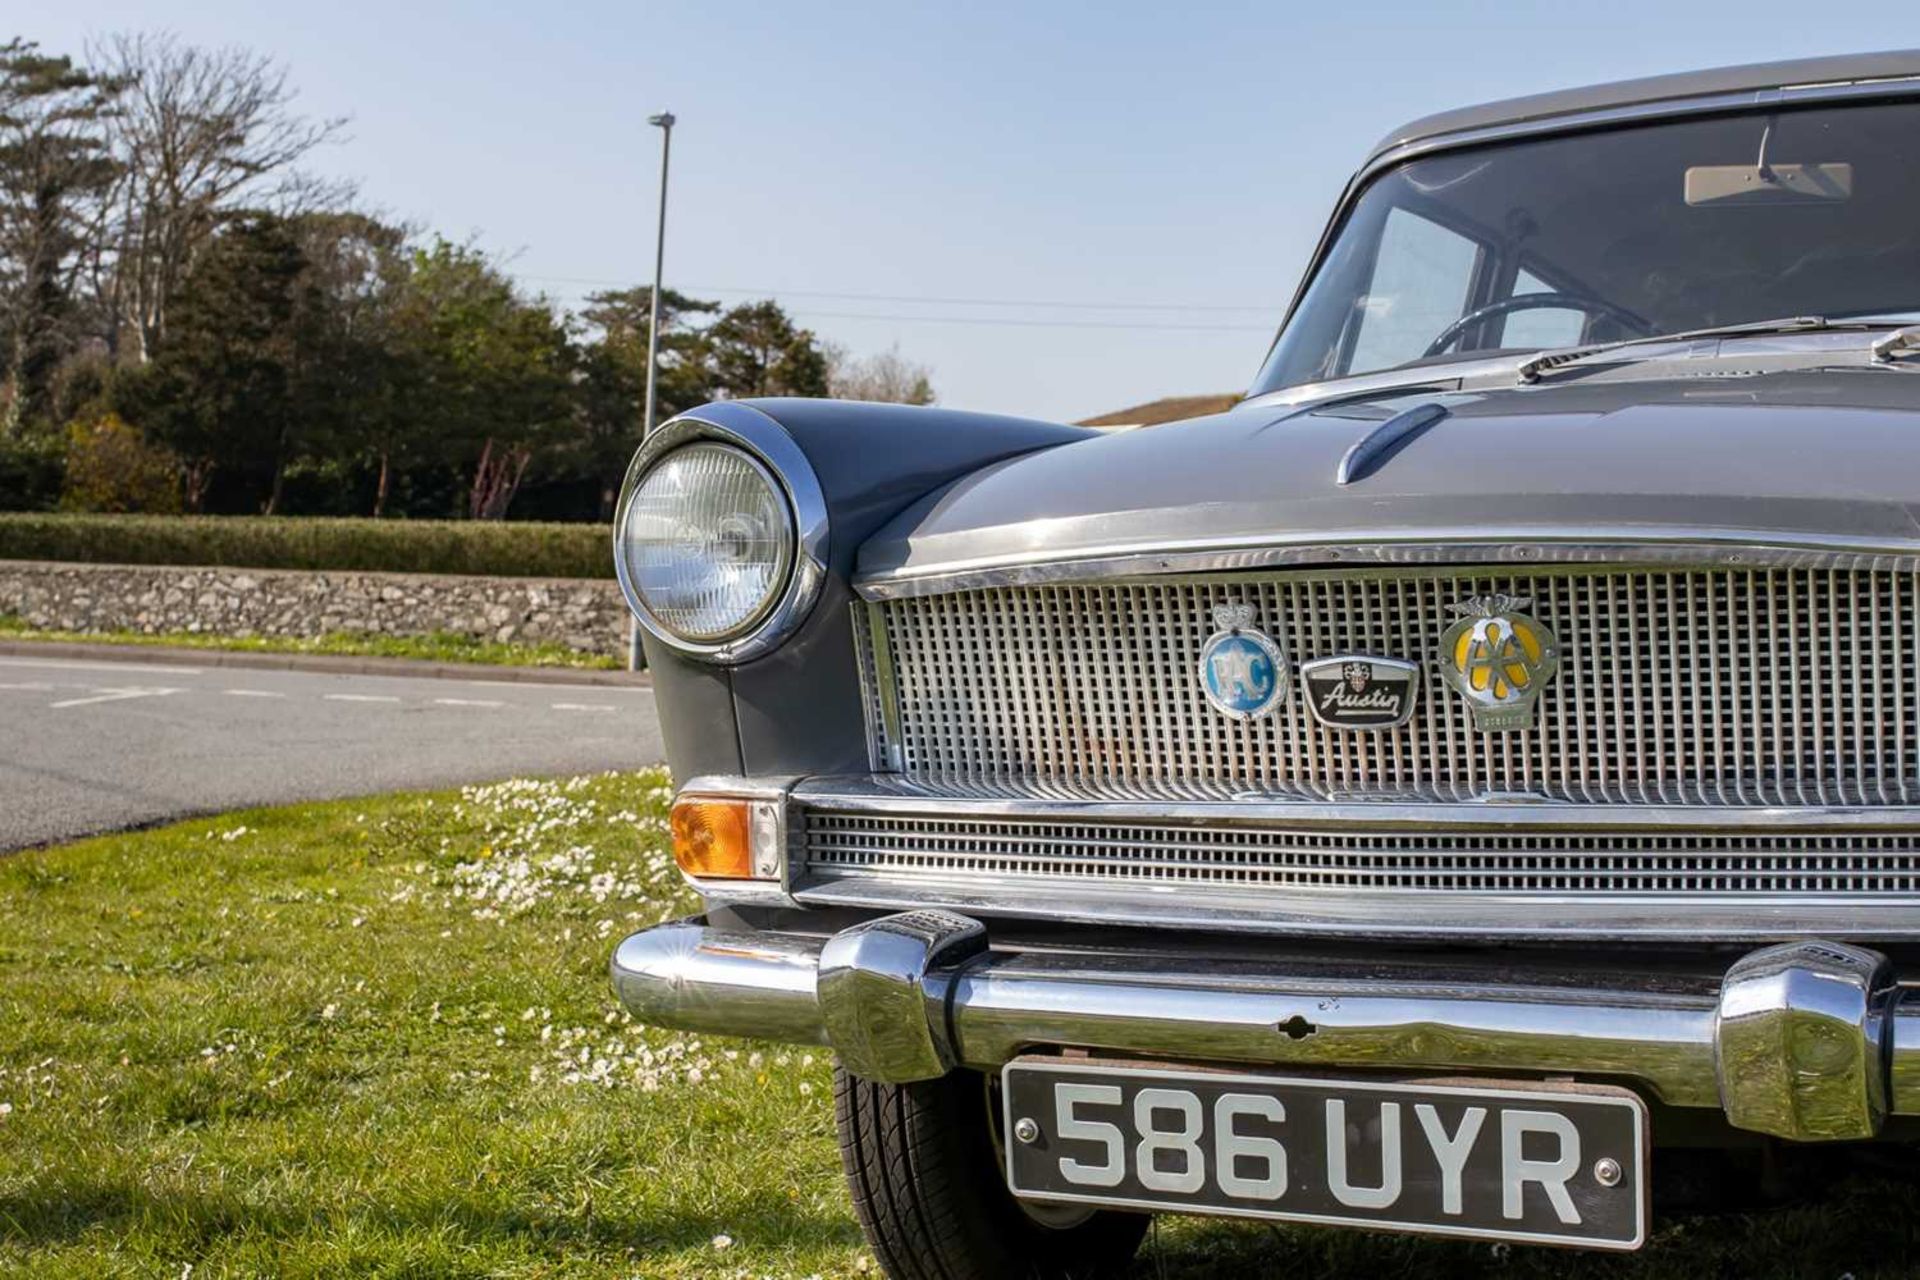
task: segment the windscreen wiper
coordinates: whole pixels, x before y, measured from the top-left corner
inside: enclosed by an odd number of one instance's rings
[[[1899,322],[1856,320],[1833,320],[1823,316],[1799,316],[1731,325],[1715,326],[1667,334],[1653,335],[1585,346],[1544,351],[1521,363],[1515,370],[1517,381],[1531,384],[1545,373],[1600,355],[1635,347],[1713,338],[1821,331],[1883,328]]]
[[[1899,328],[1874,341],[1870,348],[1870,362],[1878,364],[1889,364],[1902,357],[1920,353],[1920,324]]]

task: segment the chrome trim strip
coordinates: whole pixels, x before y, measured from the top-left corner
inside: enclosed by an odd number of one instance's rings
[[[1409,529],[1376,539],[1318,535],[1103,544],[1063,557],[1048,551],[965,560],[858,575],[853,585],[867,601],[882,601],[986,588],[1163,576],[1176,573],[1224,573],[1283,568],[1369,568],[1466,565],[1604,565],[1623,568],[1682,565],[1699,568],[1804,568],[1920,572],[1920,538],[1890,542],[1841,536],[1791,535],[1759,530],[1681,528],[1637,531],[1629,540],[1617,528],[1487,529]]]
[[[872,621],[869,616],[873,607],[854,595],[848,602],[849,624],[857,673],[862,694],[861,703],[863,728],[867,749],[868,768],[877,773],[891,769],[883,749],[884,732],[882,726],[883,715],[880,709],[879,679],[875,661]]]
[[[804,622],[822,593],[827,576],[828,514],[823,492],[809,460],[783,426],[761,410],[740,402],[715,402],[683,414],[663,425],[638,448],[626,474],[615,514],[613,548],[616,575],[631,613],[652,636],[675,650],[716,664],[735,665],[762,655],[776,647]],[[782,594],[743,634],[711,644],[684,640],[652,616],[632,584],[620,544],[628,507],[640,480],[655,463],[676,448],[701,438],[734,444],[762,462],[784,488],[794,525],[794,561]]]
[[[798,775],[767,775],[749,776],[717,775],[698,775],[685,781],[675,792],[676,801],[684,796],[701,795],[748,799],[783,800],[792,792],[799,780]]]
[[[943,964],[936,948],[889,958],[886,1017],[906,1020],[899,1062],[879,1053],[866,1065],[875,1078],[913,1079],[928,1069],[929,1028],[945,1026],[957,1064],[992,1070],[1035,1048],[1071,1047],[1197,1062],[1237,1062],[1361,1071],[1400,1070],[1566,1075],[1635,1081],[1665,1103],[1758,1118],[1761,1130],[1799,1139],[1857,1138],[1868,1124],[1834,1090],[1859,1085],[1871,1104],[1898,1114],[1920,1114],[1920,991],[1861,982],[1843,1006],[1818,989],[1837,963],[1883,973],[1887,961],[1874,953],[1818,942],[1752,953],[1719,975],[1588,970],[1527,978],[1504,968],[1393,962],[1350,977],[1294,959],[1210,958],[1150,951],[966,951],[960,964]],[[661,925],[624,939],[610,960],[613,985],[626,1009],[645,1023],[705,1034],[746,1034],[805,1044],[830,1043],[818,978],[829,939],[783,933],[724,931],[697,918]],[[1800,1054],[1847,1057],[1852,1074],[1815,1069]],[[1789,1033],[1811,1015],[1826,1035],[1796,1038]]]
[[[875,681],[873,692],[879,714],[879,723],[869,727],[871,745],[878,749],[873,754],[884,768],[896,772],[904,770],[903,732],[896,670],[889,631],[883,613],[861,601],[859,606],[864,613]]]
[[[812,777],[793,787],[792,800],[799,807],[827,812],[1068,821],[1092,824],[1146,821],[1221,827],[1278,826],[1354,830],[1439,827],[1488,831],[1637,831],[1721,833],[1782,829],[1843,832],[1920,831],[1920,806],[1826,807],[1729,807],[1686,805],[1593,805],[1495,797],[1480,803],[1433,803],[1381,800],[1323,803],[1238,792],[1215,799],[1063,798],[1036,793],[1029,797],[957,795],[883,777]]]
[[[1440,394],[1459,391],[1477,391],[1490,387],[1511,387],[1520,383],[1523,370],[1540,353],[1531,351],[1520,354],[1510,352],[1476,358],[1468,355],[1439,367],[1393,368],[1283,386],[1264,392],[1250,393],[1234,407],[1257,406],[1293,410],[1286,419],[1334,405],[1370,399],[1383,399],[1424,391]]]
[[[897,878],[810,876],[793,894],[802,905],[900,911],[934,907],[978,915],[1110,927],[1192,930],[1227,934],[1350,940],[1360,938],[1402,941],[1769,942],[1830,936],[1888,942],[1920,940],[1920,896],[1862,902],[1799,894],[1746,896],[1732,902],[1701,896],[1574,897],[1563,894],[1518,895],[1329,890],[1270,891],[1199,890],[1173,882],[1121,889],[1029,876],[1014,880],[978,876]]]

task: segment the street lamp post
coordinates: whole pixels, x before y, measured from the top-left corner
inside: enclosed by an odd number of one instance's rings
[[[663,134],[657,224],[654,284],[651,291],[643,424],[643,439],[652,435],[655,426],[659,337],[664,260],[664,250],[671,135],[675,117],[669,112],[663,112],[649,117],[648,123],[661,129]],[[637,618],[629,616],[629,629],[627,667],[631,672],[641,670],[646,665]]]
[[[669,111],[649,117],[649,124],[660,128],[663,132],[654,282],[650,298],[650,310],[643,438],[654,431],[656,411],[657,357],[664,259],[664,249],[671,135],[676,119]]]

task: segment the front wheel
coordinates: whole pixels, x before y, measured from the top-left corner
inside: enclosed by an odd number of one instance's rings
[[[1146,1215],[1021,1205],[1006,1189],[996,1139],[997,1118],[986,1077],[958,1070],[938,1079],[903,1085],[886,1085],[859,1079],[836,1067],[835,1094],[839,1143],[857,1217],[883,1271],[894,1280],[1095,1280],[1124,1274],[1150,1222]]]

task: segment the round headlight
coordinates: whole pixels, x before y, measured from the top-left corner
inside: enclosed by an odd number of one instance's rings
[[[744,664],[789,640],[811,614],[826,584],[829,524],[824,492],[807,454],[780,422],[756,406],[725,400],[709,404],[667,422],[644,440],[629,467],[615,516],[614,558],[623,593],[639,624],[661,643],[704,662]]]
[[[710,645],[740,636],[765,617],[784,593],[793,567],[796,534],[793,514],[781,486],[761,462],[733,445],[702,440],[668,452],[639,478],[625,509],[619,548],[632,592],[656,622],[679,639]]]

